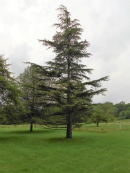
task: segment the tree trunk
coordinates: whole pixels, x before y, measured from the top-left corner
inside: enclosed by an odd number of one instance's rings
[[[68,107],[69,111],[68,110],[67,123],[67,129],[66,138],[72,138],[72,116],[71,109],[72,108]],[[70,105],[71,105],[71,96],[70,89],[68,86],[67,100],[67,104]]]
[[[30,132],[34,131],[33,130],[33,123],[31,121],[30,126]]]
[[[66,138],[72,138],[72,117],[70,112],[67,118],[67,129]]]
[[[99,124],[97,121],[97,126],[98,128],[98,124]]]
[[[67,120],[67,129],[66,138],[70,138],[71,140],[72,136],[72,114],[70,110],[70,106],[69,108]],[[70,105],[71,105],[71,95],[70,86],[68,86],[67,99],[67,104]],[[70,72],[70,68],[71,64],[70,60],[70,56],[68,54],[67,64],[68,62],[68,80],[70,83],[70,76],[71,78],[70,74],[71,76]],[[67,35],[67,39],[70,44],[70,40],[68,36]],[[65,28],[68,28],[68,19],[67,22],[67,27]],[[68,45],[67,47],[69,48],[71,46]],[[68,12],[67,14],[67,20],[68,18]]]

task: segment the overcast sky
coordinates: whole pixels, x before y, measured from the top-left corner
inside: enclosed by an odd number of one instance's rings
[[[114,103],[118,103],[124,100],[126,103],[130,103],[130,33],[130,0],[60,0],[0,0],[0,54],[4,54],[4,58],[9,58],[8,62],[12,64],[10,70],[17,75],[23,72],[26,65],[21,62],[34,62],[41,65],[55,57],[55,55],[52,50],[48,50],[38,42],[38,39],[42,39],[46,38],[51,40],[57,29],[51,26],[58,21],[57,18],[58,11],[55,10],[62,4],[67,7],[68,10],[71,14],[71,19],[78,19],[84,31],[81,36],[82,40],[86,40],[91,44],[87,51],[93,55],[89,58],[82,61],[89,68],[94,68],[93,74],[89,77],[92,79],[97,79],[109,75],[111,80],[102,83],[102,87],[107,88],[106,96],[95,96],[93,100],[95,103],[109,101]]]

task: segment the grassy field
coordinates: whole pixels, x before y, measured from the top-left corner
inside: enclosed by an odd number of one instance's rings
[[[65,130],[47,130],[42,127],[35,127],[33,132],[29,132],[29,126],[0,126],[0,173],[24,173],[22,172],[31,173],[82,173],[130,173],[130,121],[121,121],[121,130],[118,122],[103,124],[99,124],[100,127],[97,127],[93,124],[85,125],[80,128],[73,131],[73,140],[65,139]]]

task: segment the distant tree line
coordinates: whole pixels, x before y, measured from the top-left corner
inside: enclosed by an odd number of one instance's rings
[[[119,118],[121,120],[126,119],[130,119],[130,103],[125,104],[124,100],[123,102],[122,100],[121,102],[114,105],[117,109],[116,113],[115,111],[115,116]]]
[[[100,122],[107,122],[105,123],[113,121],[115,119],[121,120],[126,119],[130,119],[130,103],[125,104],[124,100],[123,102],[122,100],[121,102],[114,104],[111,102],[100,103],[93,105],[93,111],[91,117],[87,119],[87,123],[91,123],[93,122],[98,126]]]

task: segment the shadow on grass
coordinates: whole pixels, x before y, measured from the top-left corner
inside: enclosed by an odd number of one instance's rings
[[[21,138],[17,136],[12,136],[8,137],[6,136],[4,137],[0,137],[0,143],[9,141],[13,141],[16,140],[16,141]]]
[[[36,135],[38,140],[39,136],[39,135],[44,138],[44,134],[48,134],[47,136],[51,134],[52,132],[53,134],[53,131],[47,130],[36,130],[31,132],[26,130],[27,131],[23,130],[25,131],[22,130],[18,130],[20,131],[8,131],[0,132],[0,142],[13,141],[11,142],[18,141],[23,141],[27,139],[28,139],[32,140],[34,137],[34,140]],[[28,137],[30,136],[31,138]]]
[[[58,143],[56,144],[64,142],[62,143],[76,143],[78,145],[79,143],[79,146],[82,142],[85,143],[83,142],[88,143],[93,143],[94,142],[94,138],[93,138],[90,136],[85,136],[87,137],[83,136],[73,136],[72,139],[69,139],[64,136],[65,137],[55,137],[46,139],[48,142],[53,143]]]
[[[20,130],[16,131],[12,131],[4,132],[5,133],[18,134],[38,134],[45,133],[43,134],[47,133],[51,133],[54,131],[50,130],[35,130],[31,132],[32,131],[26,130]]]
[[[65,141],[69,141],[73,139],[67,139],[64,137],[54,137],[56,138],[51,138],[47,139],[48,141],[53,142],[58,142],[61,141],[59,142]]]

